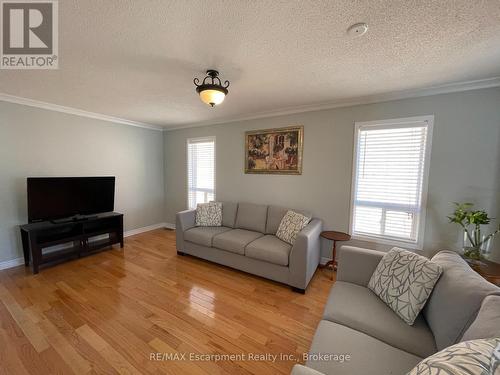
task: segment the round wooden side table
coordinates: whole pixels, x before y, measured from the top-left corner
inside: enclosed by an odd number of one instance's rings
[[[484,278],[488,281],[500,287],[500,263],[497,263],[486,260],[482,260],[478,262],[473,262],[466,258],[466,262],[470,265],[470,267],[474,270]]]
[[[335,231],[323,231],[320,235],[324,238],[333,241],[332,254],[332,260],[328,261],[325,265],[324,268],[331,266],[333,271],[336,271],[337,267],[336,254],[336,242],[339,241],[347,241],[351,239],[350,235],[346,233]],[[331,277],[332,281],[333,279],[333,273],[332,271]]]

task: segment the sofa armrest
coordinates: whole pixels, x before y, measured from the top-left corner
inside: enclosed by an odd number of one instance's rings
[[[320,372],[302,365],[297,364],[297,365],[294,366],[290,375],[324,375],[324,374]]]
[[[176,228],[180,228],[183,232],[193,227],[195,227],[195,216],[196,210],[192,209],[194,210],[187,210],[179,212],[176,215]]]
[[[380,251],[373,250],[350,246],[344,245],[339,249],[338,256],[338,267],[336,280],[349,282],[363,286],[367,286],[372,275],[380,261],[385,253]]]
[[[294,287],[305,290],[319,263],[320,259],[320,234],[322,230],[322,221],[318,219],[313,219],[307,226],[300,231],[291,250],[289,260],[290,277],[289,284]]]
[[[176,243],[177,251],[182,253],[184,241],[184,232],[189,229],[195,226],[195,214],[196,210],[187,210],[176,213]]]

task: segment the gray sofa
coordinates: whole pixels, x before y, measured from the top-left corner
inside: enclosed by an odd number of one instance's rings
[[[195,227],[195,210],[188,210],[177,213],[176,222],[176,240],[177,252],[181,255],[188,254],[263,277],[292,286],[295,291],[304,292],[320,261],[320,234],[322,230],[322,221],[314,219],[299,233],[293,246],[282,241],[275,236],[282,218],[289,209],[282,207],[245,203],[222,202],[223,206],[222,227]]]
[[[323,318],[320,322],[314,337],[306,366],[295,365],[292,372],[293,375],[316,375],[320,374],[341,375],[387,375],[391,374],[404,375],[425,357],[465,339],[495,337],[500,336],[499,316],[500,312],[500,297],[489,295],[500,295],[500,289],[477,275],[457,253],[443,250],[432,258],[443,267],[443,272],[425,306],[413,326],[409,326],[375,295],[367,287],[370,278],[384,253],[376,251],[347,246],[343,246],[339,251],[337,280],[333,286],[326,305]],[[342,361],[334,357],[319,357],[318,353],[327,354],[342,354],[350,356],[349,360]]]

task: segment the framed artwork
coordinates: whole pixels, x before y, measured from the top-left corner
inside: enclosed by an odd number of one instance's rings
[[[268,174],[302,174],[303,133],[303,126],[294,126],[294,127],[249,131],[245,133],[245,173]]]

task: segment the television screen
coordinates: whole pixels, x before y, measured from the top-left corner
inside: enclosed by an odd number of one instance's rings
[[[79,215],[89,215],[99,213],[114,211],[115,177],[29,177],[27,181],[28,207],[28,217],[30,222],[44,220],[50,220],[57,219]]]

